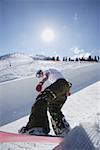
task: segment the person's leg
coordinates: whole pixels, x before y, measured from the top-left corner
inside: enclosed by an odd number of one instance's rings
[[[29,120],[26,126],[27,129],[29,130],[33,128],[42,128],[44,132],[44,133],[48,134],[50,130],[49,127],[49,123],[47,113],[47,102],[45,100],[41,99],[42,100],[37,100],[35,104],[33,105],[31,110],[31,114],[29,118]]]
[[[65,97],[61,98],[59,99],[61,100],[56,100],[56,101],[55,105],[54,103],[49,104],[49,111],[51,116],[51,120],[52,126],[56,135],[63,135],[65,131],[67,134],[67,131],[69,131],[68,127],[69,129],[69,123],[66,121],[64,116],[61,110],[62,107],[65,102],[66,99],[63,98]]]
[[[49,123],[47,113],[47,103],[46,99],[47,95],[46,92],[42,91],[44,92],[41,92],[36,99],[35,105],[34,103],[31,110],[31,112],[28,123],[27,123],[26,127],[22,127],[18,132],[21,134],[48,134],[50,130],[49,125]]]

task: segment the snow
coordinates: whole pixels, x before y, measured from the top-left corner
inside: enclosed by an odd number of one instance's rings
[[[77,126],[71,130],[72,131],[68,133],[64,139],[64,141],[62,141],[59,145],[54,148],[54,150],[67,150],[65,149],[70,150],[100,150],[100,121],[99,124],[92,122],[94,123],[90,123],[86,122],[88,123],[85,122],[84,124],[79,124],[81,125]],[[99,119],[100,117],[100,113],[98,117]]]
[[[21,61],[19,56],[18,55],[16,59],[15,55],[13,58],[9,58],[5,59],[6,60],[0,60],[0,113],[1,117],[0,118],[0,126],[1,124],[0,130],[3,131],[12,132],[17,133],[18,131],[21,127],[26,125],[31,109],[32,104],[35,102],[35,99],[38,94],[35,90],[35,87],[38,81],[35,76],[36,71],[41,68],[42,69],[55,68],[62,72],[62,73],[65,77],[67,79],[73,84],[72,90],[72,94],[67,100],[62,109],[66,119],[70,124],[72,128],[79,126],[85,122],[85,123],[95,123],[97,120],[98,115],[100,112],[100,75],[99,77],[100,71],[100,63],[90,63],[84,62],[86,63],[74,62],[66,62],[42,61],[32,60],[29,56],[28,58],[23,56],[21,56]],[[5,146],[9,149],[17,149],[21,146],[24,149],[28,147],[28,146],[32,148],[34,144],[31,146],[32,143],[16,143],[18,144],[11,143],[11,145],[8,144],[8,143],[4,143],[6,144],[1,146]],[[50,123],[50,127],[51,129],[50,134],[54,134],[53,129],[52,131],[51,121]],[[8,63],[8,60],[7,59],[10,59],[11,67]],[[87,124],[83,128],[87,128],[87,133],[88,131]],[[48,81],[45,85],[46,86],[50,84]],[[34,146],[34,150],[37,149],[41,149],[36,147]],[[46,149],[49,150],[49,148],[46,144]],[[98,121],[97,125],[100,124],[100,121]],[[49,119],[50,121],[50,116],[48,111]]]
[[[100,80],[100,75],[99,77],[100,72],[99,67],[100,63],[91,63],[69,62],[44,61],[40,61],[34,60],[34,61],[28,56],[21,55],[22,56],[18,57],[19,55],[13,55],[12,57],[8,57],[3,60],[0,61],[0,64],[2,64],[0,68],[0,90],[1,94],[0,95],[0,99],[1,103],[0,104],[1,110],[0,125],[3,125],[16,120],[30,113],[30,109],[32,105],[35,101],[35,99],[38,94],[35,89],[36,84],[38,83],[38,79],[35,76],[37,70],[41,68],[43,69],[54,68],[55,68],[62,72],[62,73],[65,77],[67,79],[73,84],[72,89],[72,94],[73,94]],[[5,65],[4,61],[6,61],[10,58],[11,66],[8,66],[8,64]],[[47,82],[44,86],[44,88],[51,83]]]
[[[76,137],[81,140],[80,141],[81,143],[84,138],[84,145],[80,144],[80,149],[82,145],[88,147],[88,137],[86,140],[87,135],[83,132],[84,130],[85,129],[87,133],[93,140],[94,144],[96,144],[95,148],[97,145],[98,147],[98,141],[100,138],[100,95],[99,91],[100,85],[100,81],[99,81],[76,93],[70,96],[68,101],[65,104],[62,109],[63,113],[64,113],[66,118],[69,122],[70,123],[72,128],[74,128],[71,133],[71,136],[67,137],[66,136],[64,146],[69,145],[68,143],[66,144],[66,138],[68,138],[67,142],[68,141],[70,140],[72,146],[73,145],[74,145],[73,148],[78,144],[74,142],[76,138]],[[44,150],[51,150],[58,144],[48,143],[42,143],[42,144],[31,142],[15,142],[17,143],[12,142],[10,143],[3,143],[1,146],[5,148],[14,149],[19,149],[17,150],[23,149],[27,150],[25,149]],[[14,132],[12,133],[17,133],[18,129],[26,124],[29,116],[27,116],[1,127],[0,130],[5,131]],[[52,129],[51,122],[50,125],[51,130],[50,134],[54,134],[54,133]],[[96,133],[93,127],[93,125],[96,125],[94,126],[96,129]],[[97,128],[98,124],[99,126],[98,131]],[[99,141],[99,145],[100,147],[100,143]],[[50,115],[49,118],[50,120]],[[80,125],[81,122],[81,127]],[[93,124],[92,126],[90,125]],[[87,146],[86,144],[87,141]],[[84,100],[83,98],[84,96]],[[79,138],[78,136],[79,134]],[[97,150],[99,150],[98,148]],[[77,127],[78,126],[80,127]],[[79,145],[79,142],[78,143]]]
[[[99,92],[100,86],[100,81],[98,82],[97,82],[85,88],[78,92],[73,94],[68,100],[63,107],[63,109],[61,110],[63,110],[66,117],[66,119],[70,121],[70,124],[74,125],[78,125],[81,122],[93,122],[97,113],[100,111],[100,90]],[[67,107],[67,111],[66,109]]]
[[[96,116],[100,110],[100,94],[99,90],[100,86],[100,81],[89,86],[78,92],[71,95],[66,102],[63,107],[62,110],[64,114],[66,119],[70,124],[72,128],[78,125],[82,122],[94,122],[96,117]],[[20,129],[23,126],[25,126],[28,120],[29,116],[30,115],[23,117],[6,125],[0,127],[0,130],[5,131],[14,132],[12,133],[17,133],[19,128]],[[54,134],[51,124],[50,123],[51,129],[51,130],[50,134]],[[50,120],[50,116],[49,116],[49,120]],[[48,111],[48,116],[49,114],[49,112]]]
[[[27,142],[17,142],[15,143],[2,143],[1,146],[2,150],[6,150],[4,149],[8,150],[6,149],[11,150],[52,150],[56,145],[57,144],[47,143],[47,144],[35,142],[36,143],[32,142],[27,143],[29,142],[25,143]]]

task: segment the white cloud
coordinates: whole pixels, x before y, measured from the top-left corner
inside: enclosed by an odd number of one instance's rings
[[[72,53],[73,51],[74,57],[74,58],[78,57],[79,58],[83,58],[81,57],[87,58],[92,54],[89,52],[85,52],[85,50],[83,49],[79,49],[78,47],[74,47],[72,48],[71,49]]]
[[[77,47],[73,47],[75,48],[72,48],[72,51],[75,53],[73,54],[78,54],[82,51]]]
[[[83,58],[87,58],[92,54],[87,52],[85,53],[83,53],[79,55],[80,58],[85,57]]]

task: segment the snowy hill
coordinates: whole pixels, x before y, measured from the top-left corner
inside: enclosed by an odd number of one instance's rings
[[[8,67],[19,65],[28,64],[32,62],[34,61],[32,60],[47,60],[51,58],[49,57],[48,57],[41,55],[36,55],[36,56],[24,54],[25,53],[11,53],[13,54],[8,54],[1,56],[0,57],[0,70],[3,69],[7,68]]]
[[[100,85],[100,63],[94,63],[84,62],[86,63],[78,62],[62,62],[58,61],[58,62],[53,61],[33,60],[33,58],[29,56],[25,55],[16,54],[11,56],[6,56],[0,60],[0,127],[1,125],[0,130],[4,131],[15,132],[16,134],[17,130],[22,126],[25,125],[28,119],[28,115],[30,114],[31,107],[32,105],[35,101],[35,99],[38,94],[35,89],[35,87],[39,81],[38,80],[35,75],[38,69],[42,69],[55,68],[62,72],[62,73],[66,79],[73,83],[72,90],[72,94],[68,99],[62,109],[63,113],[64,113],[66,118],[69,122],[72,128],[73,127],[74,127],[82,122],[94,122],[97,114],[100,112],[100,91],[99,93]],[[44,86],[44,88],[51,83],[47,82]],[[51,126],[51,134],[54,134]]]
[[[33,61],[32,57],[23,53],[11,53],[13,54],[8,54],[1,56],[0,57],[0,70],[5,68],[6,66],[6,68],[11,66],[20,65],[31,62]]]
[[[98,69],[98,73],[96,72],[96,74],[98,79],[99,71],[99,65],[100,63],[96,63],[82,62],[63,62],[57,61],[59,62],[53,61],[40,61],[47,58],[44,56],[38,55],[35,57],[31,56],[33,55],[28,55],[19,53],[15,53],[13,54],[8,54],[0,57],[0,82],[8,81],[11,80],[21,78],[33,76],[35,76],[36,71],[41,68],[42,69],[55,68],[61,71],[63,71],[66,77],[72,80],[72,77],[71,77],[73,73],[79,71],[79,77],[80,75],[80,71],[84,73],[84,66],[86,70],[93,68],[94,68],[94,72],[97,71]],[[94,75],[94,73],[92,74]]]
[[[32,103],[34,103],[36,97],[38,93],[35,91],[35,87],[38,82],[37,78],[35,76],[37,70],[41,68],[42,69],[55,68],[62,72],[62,73],[65,77],[67,79],[73,84],[72,88],[72,92],[73,94],[78,91],[100,80],[100,75],[99,77],[100,72],[99,67],[100,63],[91,63],[69,62],[65,62],[45,61],[40,61],[34,60],[30,57],[26,55],[14,54],[16,55],[12,55],[9,57],[5,57],[5,59],[4,60],[0,60],[0,87],[0,93],[1,91],[0,98],[1,116],[0,125],[3,125],[7,123],[15,120],[19,118],[28,114],[29,114]],[[11,65],[10,67],[7,63],[9,58]],[[44,86],[44,87],[50,84],[48,81]]]
[[[43,55],[38,55],[38,54],[34,57],[32,58],[35,60],[51,60],[51,57],[47,57]]]
[[[34,70],[36,73],[37,68],[38,70],[42,64],[45,64],[45,60],[43,63],[40,61],[38,60],[44,60],[49,59],[48,57],[40,55],[37,55],[33,57],[32,55],[28,55],[21,53],[12,53],[14,54],[9,54],[2,56],[0,56],[0,82],[8,81],[11,80],[23,77],[32,76],[34,75]],[[49,61],[47,64],[48,66]]]

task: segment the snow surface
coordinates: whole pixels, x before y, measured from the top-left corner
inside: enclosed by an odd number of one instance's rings
[[[99,121],[100,117],[100,114],[98,114],[98,117],[99,123],[94,122],[92,123],[86,122],[77,126],[70,131],[72,132],[68,132],[70,133],[66,135],[64,139],[59,145],[54,148],[54,150],[100,150],[100,119]]]
[[[32,57],[21,55],[13,55],[11,58],[11,56],[4,59],[5,60],[0,60],[0,87],[0,106],[1,110],[0,125],[4,125],[8,123],[16,120],[30,113],[32,104],[35,102],[35,99],[38,94],[35,89],[36,84],[38,83],[38,79],[35,76],[37,70],[41,68],[43,69],[54,68],[55,68],[62,72],[62,73],[65,77],[67,79],[73,84],[72,89],[72,94],[73,94],[100,80],[100,75],[99,77],[100,72],[99,67],[100,63],[93,63],[69,62],[41,61],[37,61],[32,59]],[[47,82],[44,86],[44,88],[51,83]],[[11,66],[8,65],[8,59],[10,62]]]
[[[70,97],[68,101],[67,101],[62,109],[63,113],[64,113],[66,118],[69,122],[70,123],[72,128],[73,128],[72,132],[67,136],[65,138],[62,149],[65,150],[67,149],[70,150],[70,145],[73,149],[77,146],[79,148],[78,150],[87,148],[92,147],[96,147],[92,149],[95,150],[99,150],[100,146],[100,102],[100,95],[99,91],[100,85],[100,81],[99,81],[76,93],[71,96]],[[34,143],[34,141],[32,142],[19,142],[1,143],[1,145],[2,149],[21,150],[21,149],[28,150],[32,149],[35,150],[52,150],[56,145],[57,147],[57,143],[38,143],[38,141]],[[26,124],[29,116],[27,116],[1,127],[0,128],[1,132],[2,131],[17,133],[18,129]],[[51,124],[51,122],[50,121],[50,126],[51,130],[50,134],[54,134]],[[92,144],[90,144],[89,140],[92,140]],[[77,136],[77,140],[75,142],[75,140]],[[50,115],[49,118],[50,120]],[[81,127],[80,125],[81,122]],[[84,96],[84,100],[83,98]],[[69,140],[69,144],[68,142]]]
[[[64,114],[66,119],[70,124],[72,128],[79,124],[83,122],[94,122],[98,113],[100,112],[100,91],[99,93],[100,85],[100,81],[95,83],[94,84],[89,86],[78,92],[71,95],[68,99],[64,105],[62,109],[63,113]],[[25,126],[28,120],[29,116],[30,115],[23,117],[6,125],[0,127],[0,130],[5,131],[14,132],[12,133],[17,133],[19,128],[20,129],[23,126]],[[52,126],[50,125],[51,126],[51,130],[50,134],[54,134],[53,129],[52,131]],[[50,116],[49,116],[49,120],[50,120]],[[48,111],[48,116],[49,114],[49,112]]]
[[[72,128],[73,128],[81,123],[86,122],[92,123],[95,122],[97,117],[100,112],[100,63],[90,63],[84,62],[86,63],[76,62],[66,62],[42,61],[38,61],[34,60],[34,62],[30,57],[28,58],[24,57],[26,58],[21,57],[21,61],[19,57],[18,56],[16,60],[15,56],[14,58],[9,58],[10,60],[11,65],[10,66],[8,60],[0,60],[0,112],[0,126],[1,124],[0,130],[3,131],[12,132],[17,133],[18,129],[19,129],[27,123],[32,104],[35,102],[35,99],[38,94],[35,90],[35,87],[38,81],[35,76],[36,71],[41,68],[42,69],[55,68],[62,72],[62,73],[65,77],[67,79],[73,84],[72,90],[72,94],[67,100],[62,109],[66,119],[70,124]],[[50,127],[51,129],[50,134],[54,134],[53,129],[52,131],[51,121],[50,123]],[[46,86],[50,84],[48,81],[45,85]],[[21,148],[25,149],[23,143]],[[50,121],[50,116],[48,111],[49,119]],[[98,121],[98,124],[100,124],[100,121]],[[13,145],[11,149],[14,149]],[[46,150],[49,150],[48,146]],[[27,148],[27,143],[26,145],[26,150]],[[19,150],[18,148],[19,147],[15,148]],[[8,143],[8,147],[10,146]]]
[[[34,144],[34,141],[32,142],[27,143],[29,142],[17,142],[5,143],[1,143],[1,146],[2,150],[52,150],[56,145],[57,147],[57,144],[51,143],[47,143],[43,144],[45,143],[41,143],[35,142]]]

